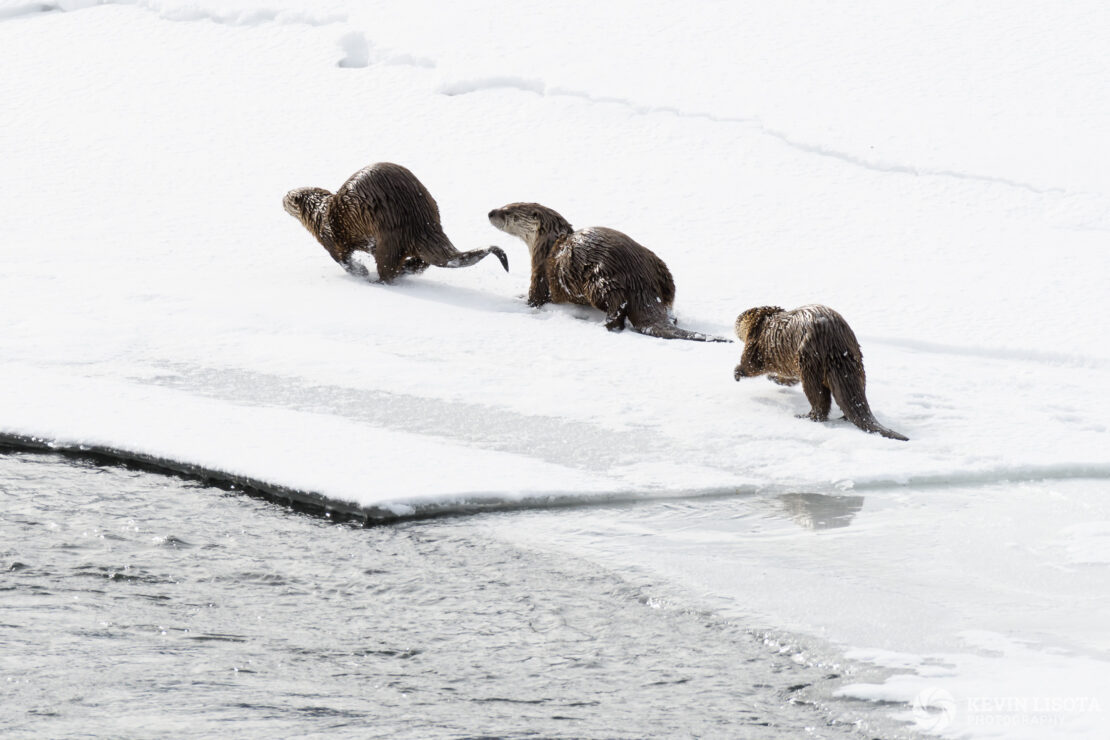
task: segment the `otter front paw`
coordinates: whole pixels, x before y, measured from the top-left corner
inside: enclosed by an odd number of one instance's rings
[[[734,370],[734,379],[737,381],[744,377],[748,377],[746,373],[743,370],[741,365],[737,365]]]
[[[799,381],[799,379],[790,377],[785,377],[773,374],[767,376],[769,380],[777,384],[784,386],[795,386]]]

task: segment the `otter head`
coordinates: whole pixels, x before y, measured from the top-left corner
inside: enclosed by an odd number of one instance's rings
[[[739,315],[735,323],[736,334],[741,341],[745,343],[754,338],[761,329],[764,321],[770,316],[783,311],[782,307],[772,306],[764,306],[749,309]]]
[[[513,203],[489,212],[489,219],[492,225],[505,232],[520,238],[534,249],[538,243],[552,241],[557,237],[573,232],[573,227],[561,215],[551,209],[536,203]]]
[[[328,191],[320,188],[305,187],[292,190],[285,194],[283,201],[284,210],[307,226],[311,223],[312,217],[332,194]]]

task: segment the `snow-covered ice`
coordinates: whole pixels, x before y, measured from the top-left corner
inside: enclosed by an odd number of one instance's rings
[[[762,620],[816,636],[899,674],[882,685],[844,687],[850,697],[895,700],[900,713],[932,686],[951,692],[961,713],[923,730],[989,736],[1000,728],[972,722],[968,697],[1098,697],[1103,711],[1056,712],[1056,726],[1006,726],[1004,736],[1104,735],[1108,727],[1110,410],[1110,255],[1110,101],[1110,10],[1098,3],[855,4],[605,3],[310,3],[287,0],[0,3],[0,255],[0,432],[136,450],[399,512],[460,502],[740,492],[762,502],[799,494],[864,498],[852,525],[835,531],[837,570],[856,585],[845,599],[822,587],[831,532],[797,527],[777,543],[738,527],[706,545],[733,567],[727,578],[682,554],[643,554],[643,564],[749,606]],[[842,420],[819,425],[793,418],[809,408],[799,389],[731,377],[742,348],[606,333],[599,312],[559,306],[527,308],[527,250],[485,221],[488,210],[519,199],[549,204],[576,225],[617,227],[664,257],[675,276],[680,325],[727,336],[736,314],[752,305],[826,303],[842,313],[860,336],[876,418],[912,439],[904,444],[863,433]],[[491,259],[462,270],[433,270],[385,288],[348,277],[280,205],[285,190],[308,184],[332,189],[375,160],[406,164],[438,199],[446,232],[461,250],[499,244],[510,254],[510,275]],[[778,580],[798,587],[749,599],[748,573],[768,573],[786,552],[791,568]],[[974,574],[985,560],[990,574],[951,588],[953,570]]]

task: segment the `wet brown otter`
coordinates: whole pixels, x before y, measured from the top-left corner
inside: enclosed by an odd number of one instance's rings
[[[831,398],[835,399],[848,420],[866,432],[876,432],[886,437],[907,442],[908,438],[879,424],[873,416],[865,395],[865,375],[860,347],[851,328],[839,313],[823,305],[808,305],[789,311],[776,307],[756,307],[743,312],[736,320],[736,334],[745,344],[740,363],[734,370],[735,380],[767,373],[772,381],[784,385],[794,385],[800,380],[812,410],[803,417],[826,422],[831,406]]]
[[[652,252],[619,231],[602,227],[591,227],[576,231],[561,215],[551,209],[535,203],[514,203],[489,212],[489,219],[494,226],[523,240],[531,251],[532,270],[528,304],[537,308],[549,302],[589,305],[604,311],[607,318],[606,329],[623,330],[626,318],[638,332],[656,337],[709,341],[731,341],[677,328],[669,312],[675,296],[674,280],[665,263]]]
[[[473,265],[491,253],[497,256],[505,270],[509,269],[506,254],[498,247],[461,252],[454,247],[442,229],[437,204],[428,191],[406,167],[390,163],[377,163],[356,172],[333,194],[321,188],[300,188],[288,192],[282,201],[285,210],[300,221],[317,239],[337,263],[356,276],[368,277],[369,273],[363,265],[352,259],[355,252],[370,252],[375,259],[379,279],[387,284],[402,272],[419,273],[430,265],[454,268]]]

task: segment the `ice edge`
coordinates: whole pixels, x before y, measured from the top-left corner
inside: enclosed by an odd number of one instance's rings
[[[520,498],[507,499],[491,493],[471,492],[460,493],[450,498],[427,501],[399,498],[366,507],[316,491],[298,489],[239,474],[187,462],[108,445],[69,442],[37,436],[0,432],[0,454],[10,450],[49,453],[133,467],[154,472],[173,475],[276,502],[303,512],[322,516],[337,521],[360,521],[367,525],[387,524],[415,520],[496,512],[608,505],[635,502],[752,495],[763,489],[755,486],[734,486],[660,492],[633,490],[579,494],[562,491],[544,491],[522,494]]]
[[[765,483],[682,489],[629,489],[606,492],[574,493],[565,490],[535,491],[508,498],[494,492],[471,491],[433,500],[400,497],[365,506],[314,490],[303,490],[236,473],[105,444],[74,442],[9,432],[0,432],[0,454],[9,450],[51,453],[132,467],[172,475],[264,499],[336,521],[358,521],[368,526],[451,516],[466,516],[484,513],[599,506],[706,498],[718,498],[806,492],[826,492],[835,495],[878,490],[959,486],[972,487],[1037,480],[1110,479],[1110,465],[1082,463],[915,475],[911,476],[884,476],[829,485]]]

